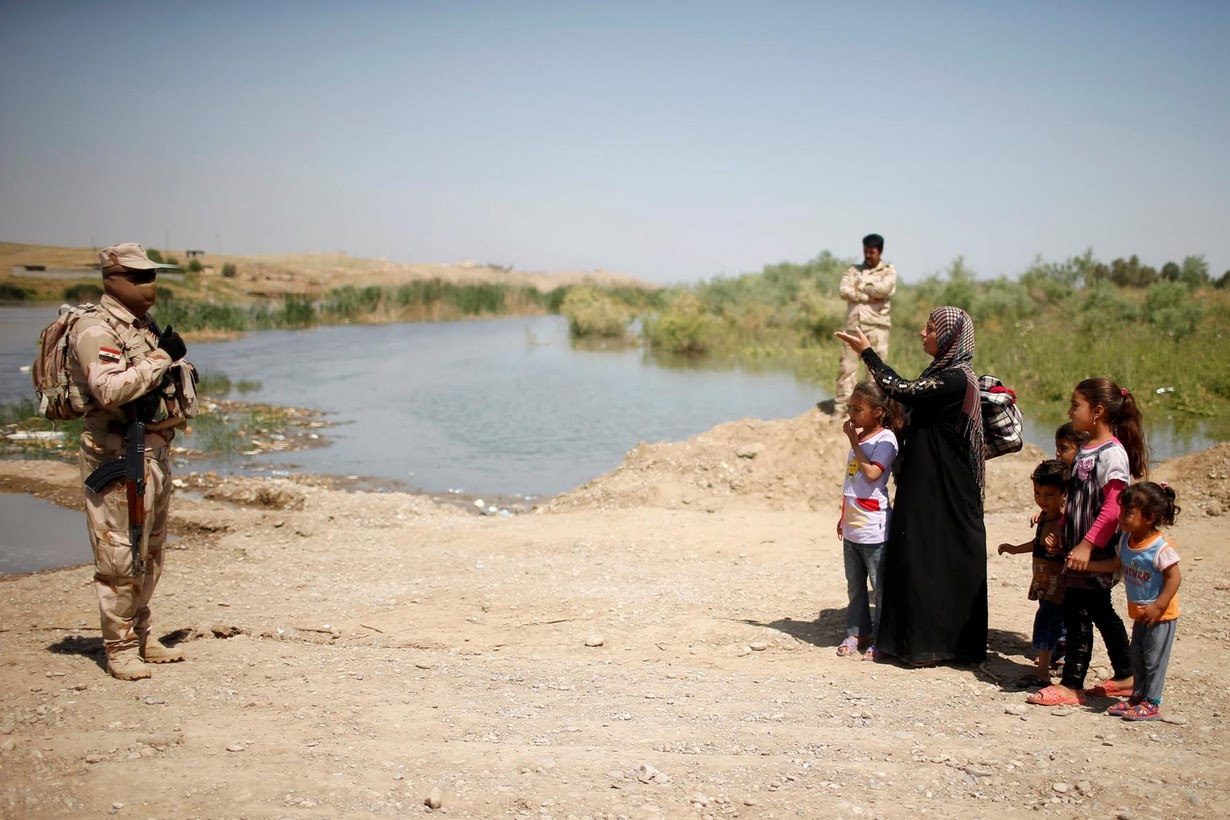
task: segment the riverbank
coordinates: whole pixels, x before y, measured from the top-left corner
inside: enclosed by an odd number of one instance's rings
[[[1028,538],[1032,503],[1027,476],[1041,454],[1034,451],[990,463],[987,513],[991,609],[991,657],[983,668],[912,670],[836,657],[846,597],[838,543],[831,533],[845,446],[838,426],[812,412],[794,420],[726,424],[686,442],[637,447],[622,467],[526,515],[480,518],[414,495],[335,491],[304,480],[230,480],[173,506],[174,544],[155,604],[156,632],[185,647],[187,663],[156,667],[152,680],[120,684],[104,674],[88,567],[11,578],[3,583],[0,682],[0,808],[3,816],[396,816],[429,812],[428,800],[452,816],[653,817],[918,816],[1226,816],[1230,781],[1221,764],[1227,742],[1230,551],[1224,541],[1224,510],[1230,508],[1230,445],[1163,463],[1154,474],[1178,487],[1184,510],[1172,534],[1184,561],[1183,614],[1166,688],[1167,723],[1132,724],[1098,714],[1108,700],[1075,709],[1029,708],[1011,682],[1029,670],[1028,560],[994,555],[995,544]],[[79,478],[69,465],[0,462],[7,480],[71,495]],[[1091,676],[1106,672],[1100,645]]]
[[[505,284],[528,287],[543,292],[562,286],[592,284],[602,287],[620,287],[654,289],[656,285],[625,274],[600,269],[587,271],[521,271],[511,264],[465,260],[450,263],[410,262],[355,257],[343,252],[252,255],[195,252],[200,271],[187,271],[174,287],[193,294],[207,292],[224,302],[291,296],[317,298],[333,289],[345,287],[394,287],[410,283],[436,280],[454,285]],[[99,282],[97,251],[93,249],[6,242],[0,242],[0,282],[31,289],[38,298],[57,299],[70,274],[79,270],[81,282]],[[188,251],[159,249],[162,256],[188,265]],[[223,269],[232,266],[233,275],[223,276]]]

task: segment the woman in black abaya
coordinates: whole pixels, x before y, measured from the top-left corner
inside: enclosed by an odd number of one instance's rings
[[[986,538],[983,517],[984,439],[977,379],[971,367],[974,350],[973,321],[964,310],[942,306],[931,313],[921,334],[923,350],[934,359],[917,379],[905,380],[879,358],[861,331],[839,332],[835,335],[861,355],[875,381],[893,398],[909,410],[895,467],[896,491],[882,573],[883,611],[877,642],[878,651],[915,666],[929,666],[948,661],[975,663],[985,660],[987,635]]]

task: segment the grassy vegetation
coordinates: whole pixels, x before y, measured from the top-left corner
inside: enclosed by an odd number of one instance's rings
[[[330,291],[320,306],[320,320],[335,323],[375,323],[395,321],[436,321],[487,316],[531,314],[545,312],[547,296],[530,287],[493,283],[455,284],[436,279],[429,279],[393,286],[342,287]]]
[[[978,352],[974,369],[995,374],[1019,391],[1026,410],[1055,407],[1066,402],[1075,383],[1091,375],[1108,375],[1137,394],[1147,411],[1205,420],[1214,437],[1230,439],[1230,366],[1230,293],[1224,288],[1225,276],[1215,284],[1201,274],[1199,256],[1163,266],[1160,273],[1131,260],[1102,264],[1087,254],[1060,262],[1037,261],[1018,276],[979,281],[959,257],[942,273],[915,284],[902,284],[894,300],[890,363],[905,376],[916,375],[928,363],[916,336],[932,307],[948,304],[965,308],[975,318]],[[840,345],[831,335],[844,321],[845,305],[838,295],[839,278],[849,262],[824,254],[807,263],[769,266],[760,273],[713,280],[672,292],[665,307],[644,321],[644,337],[650,350],[670,355],[699,354],[749,361],[774,356],[824,384],[833,379]],[[1114,284],[1143,281],[1149,284]]]
[[[574,339],[586,338],[623,339],[630,337],[629,325],[635,315],[631,306],[595,287],[578,287],[569,291],[561,303],[560,312],[568,319],[570,334]]]
[[[80,283],[68,286],[63,289],[63,300],[69,304],[96,303],[100,300],[103,294],[103,290],[101,284],[92,283]]]
[[[162,326],[173,325],[177,331],[234,334],[260,329],[301,328],[322,324],[380,323],[407,321],[443,321],[511,315],[537,315],[560,312],[574,290],[598,293],[607,309],[625,316],[624,325],[642,310],[656,306],[650,292],[635,288],[600,289],[565,286],[543,293],[532,287],[495,283],[454,284],[434,278],[395,286],[349,286],[333,289],[318,300],[289,293],[279,302],[265,302],[247,305],[207,301],[160,289],[159,299],[152,313]],[[595,315],[582,320],[575,329],[577,336],[589,335]],[[573,297],[574,306],[580,305],[585,297]],[[602,335],[610,331],[604,326]]]
[[[25,301],[33,295],[33,291],[27,289],[9,282],[0,282],[0,301]]]
[[[240,333],[250,330],[309,327],[320,324],[383,323],[402,321],[439,321],[507,315],[530,315],[546,313],[564,297],[554,292],[543,294],[533,288],[489,283],[458,285],[438,280],[424,280],[397,286],[347,286],[329,291],[320,301],[293,294],[285,295],[280,302],[265,302],[247,305],[206,301],[190,298],[160,298],[152,312],[162,326],[170,324],[182,332],[207,332]]]
[[[204,401],[201,406],[199,414],[177,440],[181,444],[214,456],[234,456],[249,448],[252,436],[266,436],[277,433],[301,422],[301,413],[290,408],[239,402],[225,402],[223,406],[215,405],[213,401]],[[60,431],[64,435],[56,439],[27,439],[12,441],[0,438],[0,452],[20,453],[24,457],[72,458],[77,452],[83,423],[81,419],[53,422],[39,415],[35,402],[29,398],[24,397],[0,405],[0,427],[6,432]],[[205,373],[198,383],[199,394],[221,402],[232,394],[244,395],[260,389],[260,383],[252,381],[233,381],[225,373]]]
[[[0,405],[0,427],[6,433],[60,432],[64,435],[57,439],[35,439],[12,442],[5,438],[0,438],[0,452],[20,452],[24,457],[55,458],[76,453],[83,424],[80,419],[54,422],[39,415],[37,405],[31,398],[24,397]]]
[[[229,397],[233,391],[243,396],[261,389],[261,383],[257,381],[243,380],[233,382],[228,375],[221,373],[212,373],[206,372],[199,375],[197,390],[199,394],[221,399]]]
[[[791,359],[804,373],[835,368],[837,354],[831,343],[833,332],[842,326],[846,309],[837,294],[840,277],[850,263],[826,252],[803,264],[785,262],[765,267],[760,273],[718,278],[662,294],[663,308],[645,317],[642,331],[648,348],[656,354],[694,356],[701,355],[748,360],[767,359]]]
[[[23,397],[14,401],[0,405],[0,425],[18,424],[37,415],[37,407],[33,400],[27,397]]]
[[[217,412],[202,412],[191,424],[190,433],[183,436],[184,443],[194,449],[213,454],[232,456],[239,454],[246,447],[247,441],[241,434],[243,427],[240,419],[229,414]]]
[[[1143,391],[1172,386],[1176,390],[1148,401],[1188,415],[1214,415],[1230,408],[1230,376],[1223,364],[1229,295],[1202,275],[1198,256],[1162,267],[1160,273],[1132,259],[1103,264],[1087,254],[1060,262],[1037,261],[1018,276],[979,281],[959,257],[943,273],[914,284],[903,284],[894,300],[893,365],[907,375],[919,372],[927,362],[914,337],[932,306],[951,303],[969,310],[976,320],[979,346],[978,370],[995,373],[1020,389],[1024,403],[1059,401],[1084,376],[1104,372]],[[635,316],[641,316],[643,341],[652,353],[665,358],[698,356],[745,362],[781,362],[822,383],[832,378],[840,348],[831,335],[844,324],[845,305],[838,295],[839,278],[850,262],[826,252],[807,262],[771,264],[758,273],[716,278],[691,286],[659,291],[563,286],[548,293],[504,284],[455,284],[428,279],[398,286],[343,286],[315,302],[301,296],[250,306],[206,302],[176,295],[161,299],[155,311],[160,321],[183,331],[243,332],[250,329],[305,327],[320,323],[373,323],[397,321],[434,321],[490,316],[563,312],[574,339],[620,337]]]

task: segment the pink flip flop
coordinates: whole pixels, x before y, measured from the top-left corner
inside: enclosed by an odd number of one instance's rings
[[[1082,705],[1084,701],[1083,696],[1079,693],[1070,695],[1059,689],[1055,685],[1050,685],[1027,697],[1026,702],[1033,705],[1050,706],[1075,705]]]
[[[1133,693],[1133,686],[1123,687],[1116,683],[1114,679],[1107,679],[1087,689],[1084,694],[1094,697],[1130,697]]]

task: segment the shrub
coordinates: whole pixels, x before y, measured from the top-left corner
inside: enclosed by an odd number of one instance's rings
[[[1186,256],[1181,267],[1179,280],[1193,288],[1202,287],[1210,283],[1208,264],[1202,255]]]
[[[975,311],[974,303],[976,295],[975,272],[966,266],[963,256],[959,256],[951,263],[947,272],[948,280],[942,290],[942,300],[940,304],[958,307],[973,315]]]
[[[555,314],[560,313],[562,305],[570,289],[570,286],[557,286],[546,295],[546,307],[549,312]]]
[[[651,348],[662,352],[678,354],[700,354],[708,352],[720,346],[723,330],[721,321],[705,311],[702,304],[695,294],[684,292],[677,295],[665,309],[644,322],[643,333]]]
[[[230,332],[241,332],[255,326],[260,326],[267,311],[264,307],[247,308],[235,305],[228,305],[172,299],[157,303],[152,311],[159,323],[163,326],[172,325],[181,332],[208,330]]]
[[[571,289],[563,300],[560,311],[568,319],[570,335],[574,338],[592,337],[619,338],[626,336],[628,325],[632,318],[632,312],[626,305],[618,301],[609,294],[592,287],[585,286]]]
[[[1108,278],[1114,283],[1122,286],[1137,287],[1148,287],[1159,280],[1160,276],[1159,272],[1150,266],[1142,265],[1137,255],[1133,254],[1127,261],[1121,258],[1114,259],[1109,268]]]
[[[1147,293],[1144,307],[1146,320],[1177,343],[1192,334],[1205,316],[1206,308],[1204,302],[1192,296],[1189,285],[1185,282],[1171,282],[1163,281],[1152,286]]]
[[[979,288],[973,300],[971,315],[975,316],[979,321],[986,322],[997,320],[1011,321],[1033,315],[1037,309],[1026,288],[1005,278],[999,278],[985,283]]]
[[[845,326],[845,303],[831,290],[824,292],[815,280],[805,282],[800,288],[796,303],[795,326],[803,337],[819,343],[827,343],[833,341],[833,334]]]
[[[380,286],[368,286],[363,288],[347,285],[329,292],[329,300],[324,306],[324,311],[342,319],[357,319],[373,314],[383,301],[384,291]]]
[[[277,318],[277,324],[283,327],[295,328],[310,327],[316,323],[317,315],[311,299],[305,296],[298,296],[291,294],[284,295],[283,307],[280,314]]]
[[[0,300],[19,301],[24,300],[31,294],[27,290],[11,283],[0,283]]]
[[[146,252],[149,259],[156,263],[164,264],[164,259],[160,251],[150,247]]]
[[[1124,296],[1121,291],[1105,280],[1099,278],[1093,286],[1085,288],[1077,303],[1076,313],[1079,318],[1080,329],[1085,335],[1100,336],[1113,330],[1125,323],[1135,321],[1139,315],[1138,305]]]
[[[1034,302],[1042,305],[1062,303],[1071,296],[1084,277],[1083,271],[1088,267],[1091,261],[1091,255],[1083,257],[1070,258],[1063,263],[1048,263],[1039,258],[1020,276],[1020,282]]]
[[[65,287],[63,291],[63,297],[66,302],[74,303],[96,302],[102,298],[104,292],[101,285],[93,283],[83,283]]]
[[[506,285],[481,283],[472,285],[461,286],[452,290],[452,300],[463,315],[475,316],[485,314],[498,314],[504,312]]]
[[[195,257],[189,260],[186,271],[193,273],[200,273],[204,267],[199,258]]]
[[[235,278],[237,275],[237,270],[235,264],[227,262],[222,265],[221,274],[224,278]]]

